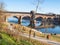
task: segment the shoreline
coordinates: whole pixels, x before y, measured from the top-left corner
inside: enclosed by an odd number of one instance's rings
[[[43,33],[44,32],[38,31],[37,29],[34,29],[29,27],[21,25],[21,26],[31,29],[31,30],[40,33],[40,34],[52,34],[52,35],[55,35],[55,34],[60,36],[60,34],[57,33]],[[18,23],[10,23],[10,22],[4,22],[8,24],[12,24],[14,25]],[[18,25],[19,25],[19,24]]]

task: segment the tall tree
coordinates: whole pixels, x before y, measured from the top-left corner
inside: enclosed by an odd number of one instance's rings
[[[40,7],[40,3],[41,4],[45,1],[43,0],[34,0],[33,4],[35,5],[35,11],[37,12]]]
[[[36,9],[36,13],[39,8],[40,4],[44,2],[44,0],[36,0],[37,2]]]
[[[0,10],[4,10],[4,3],[2,2],[0,2]]]
[[[2,2],[0,2],[0,21],[3,21],[4,9],[4,3]]]

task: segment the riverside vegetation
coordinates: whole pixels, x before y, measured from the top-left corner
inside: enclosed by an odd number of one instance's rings
[[[16,33],[12,34],[14,32],[11,32],[9,31],[7,23],[2,23],[4,22],[1,23],[0,21],[0,45],[51,45],[44,42],[42,42],[32,39],[30,39],[21,35],[19,36],[17,32],[17,35],[14,34]],[[27,31],[27,26],[26,28],[23,26],[16,24],[15,23],[13,27],[17,30],[19,30],[17,31],[21,33],[25,33],[29,34],[29,32],[30,28],[29,27]],[[52,35],[51,34],[50,40],[52,40],[60,42],[60,36]],[[36,34],[37,36],[45,38],[46,34],[45,36],[43,33],[36,32]],[[35,32],[32,30],[31,34],[33,34]]]
[[[34,30],[28,27],[23,26],[19,25],[16,25],[16,29],[21,32],[29,34],[30,29],[31,31],[31,35],[33,35],[34,31],[35,33],[35,35],[39,37],[46,38],[48,34],[45,34],[38,31],[35,31]],[[49,34],[50,36],[49,40],[60,42],[60,34],[55,34],[57,35],[51,34]],[[14,23],[14,25],[15,25],[15,24]],[[20,30],[20,28],[21,28],[21,29]]]
[[[4,23],[0,23],[0,45],[49,45],[46,43],[42,42],[32,39],[28,40],[30,39],[23,36],[21,34],[19,37],[17,33],[17,35],[13,34],[12,35],[13,31],[12,33],[8,30],[10,29],[7,29],[8,24],[7,26],[6,22],[4,25]],[[8,31],[9,31],[9,32],[8,33]]]

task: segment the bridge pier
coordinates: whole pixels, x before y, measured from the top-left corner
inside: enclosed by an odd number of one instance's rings
[[[30,25],[29,26],[33,28],[35,28],[35,13],[36,12],[32,11],[29,13],[31,14]]]
[[[22,20],[20,15],[18,19],[18,24],[21,24],[21,20]]]
[[[30,25],[29,26],[33,28],[35,28],[35,20],[31,21],[30,19]]]
[[[44,25],[45,26],[47,22],[45,21],[48,19],[44,18],[42,21],[41,25]]]

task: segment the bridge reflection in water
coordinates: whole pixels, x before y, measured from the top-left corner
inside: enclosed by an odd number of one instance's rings
[[[23,19],[22,17],[21,25],[25,26],[29,26],[30,22],[30,21],[29,17],[28,20],[25,16]],[[14,17],[11,17],[7,19],[8,21],[9,22],[14,23],[18,23],[18,19]],[[35,24],[35,26],[40,26],[41,25],[41,21],[36,21]]]
[[[46,25],[45,28],[36,28],[37,30],[42,32],[45,33],[55,33],[60,34],[60,26],[59,25],[55,26],[57,25],[52,25],[49,27],[48,28],[46,23]],[[30,23],[30,19],[27,19],[27,20],[24,18],[23,18],[21,23],[23,24],[21,25],[28,26]],[[8,22],[17,23],[18,23],[18,19],[13,17],[9,17],[11,18],[8,18]],[[41,25],[41,19],[40,21],[36,19],[37,20],[35,26],[39,26],[38,27]],[[46,29],[47,28],[47,31],[45,31]],[[43,27],[43,25],[41,26]],[[48,24],[48,26],[49,26],[49,25]]]

